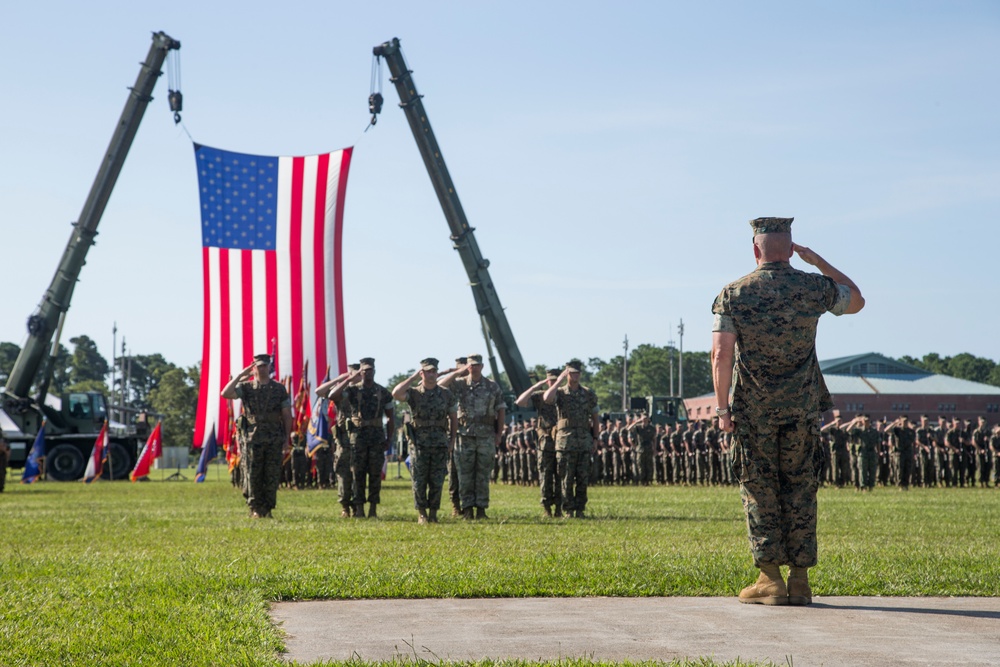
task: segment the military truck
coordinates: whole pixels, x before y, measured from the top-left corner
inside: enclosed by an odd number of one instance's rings
[[[631,397],[629,403],[630,412],[613,412],[606,415],[606,419],[626,421],[630,415],[647,415],[653,424],[673,425],[677,423],[685,424],[689,419],[683,399],[679,397],[659,396],[648,396],[646,397]]]
[[[100,392],[71,392],[58,398],[47,395],[59,340],[75,286],[89,250],[97,234],[97,228],[151,96],[169,51],[180,49],[180,43],[162,32],[152,34],[152,45],[130,92],[107,151],[53,278],[36,311],[27,320],[27,340],[14,364],[0,398],[4,436],[11,444],[11,467],[22,467],[41,426],[45,422],[45,469],[48,477],[62,481],[79,479],[85,471],[87,457],[108,414],[107,398]],[[109,436],[109,466],[105,467],[105,478],[126,479],[136,460],[139,437],[134,429],[113,429]],[[171,90],[168,97],[175,121],[179,121],[181,92]]]

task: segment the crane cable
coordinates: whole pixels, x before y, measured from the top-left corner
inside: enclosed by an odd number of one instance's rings
[[[373,55],[370,84],[370,94],[368,99],[369,111],[372,115],[369,124],[365,127],[365,132],[377,123],[377,116],[381,112],[383,103],[382,88],[382,64],[380,56]]]

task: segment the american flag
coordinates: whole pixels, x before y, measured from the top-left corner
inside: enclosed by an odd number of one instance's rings
[[[200,448],[225,424],[227,407],[220,394],[229,377],[237,375],[259,353],[274,353],[276,377],[292,377],[292,386],[298,386],[306,363],[318,373],[329,366],[346,371],[341,272],[341,237],[344,200],[352,148],[307,157],[269,157],[230,152],[195,144],[201,209],[204,283],[204,330],[199,402],[193,444]]]

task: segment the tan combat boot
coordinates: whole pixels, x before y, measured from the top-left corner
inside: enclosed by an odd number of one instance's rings
[[[550,505],[544,505],[543,508],[543,512],[545,517],[550,518],[552,517],[552,510]]]
[[[374,502],[370,504],[368,515],[368,518],[377,518],[377,513],[376,509],[377,505]]]
[[[437,515],[438,509],[429,509],[429,515],[428,519],[430,523],[439,523]]]
[[[358,518],[365,518],[364,508],[364,504],[354,504],[353,507],[353,517]]]
[[[468,521],[474,519],[474,508],[469,507],[462,510],[462,515],[463,519]]]
[[[749,604],[782,605],[788,604],[788,590],[781,576],[778,565],[772,564],[763,564],[758,579],[754,584],[743,589],[739,594],[739,602]]]
[[[342,503],[341,518],[350,518],[351,514],[351,505],[348,503]]]
[[[418,524],[424,525],[429,523],[429,520],[425,508],[418,508]]]
[[[463,516],[463,511],[458,503],[453,503],[453,507],[452,516],[456,518]]]
[[[489,518],[486,513],[485,508],[481,507],[476,507],[476,514],[475,518],[478,520],[484,520]]]
[[[789,605],[803,606],[811,604],[811,590],[808,579],[808,568],[801,568],[792,566],[790,570],[787,583],[788,603]]]

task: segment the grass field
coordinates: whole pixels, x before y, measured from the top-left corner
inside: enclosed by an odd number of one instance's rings
[[[490,521],[466,524],[448,517],[439,525],[417,526],[408,481],[390,480],[384,486],[379,520],[340,520],[335,492],[281,491],[274,520],[249,520],[239,493],[212,471],[208,482],[64,483],[10,484],[0,498],[0,665],[278,665],[283,638],[267,617],[270,601],[327,598],[526,596],[731,596],[756,575],[748,554],[742,510],[734,488],[592,488],[589,520],[542,520],[535,487],[494,487]],[[1000,491],[985,489],[876,490],[872,495],[826,488],[820,492],[820,564],[811,572],[816,595],[891,595],[999,596],[1000,584]]]

